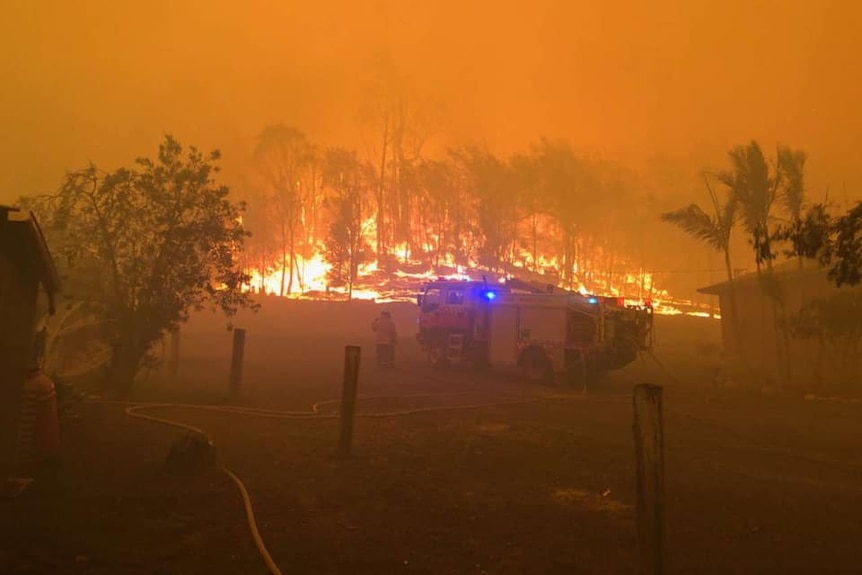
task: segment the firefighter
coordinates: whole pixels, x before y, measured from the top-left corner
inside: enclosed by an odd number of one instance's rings
[[[376,334],[376,355],[378,367],[392,367],[394,360],[395,346],[397,342],[397,333],[396,328],[389,311],[382,311],[379,317],[374,320],[372,324],[372,329]]]

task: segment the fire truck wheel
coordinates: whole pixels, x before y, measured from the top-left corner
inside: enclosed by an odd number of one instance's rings
[[[447,358],[446,347],[440,343],[435,343],[430,348],[428,354],[429,363],[435,367],[444,367],[447,363]]]
[[[522,372],[526,380],[531,383],[543,384],[552,382],[553,376],[552,365],[546,354],[541,349],[532,348],[525,351],[521,363]]]

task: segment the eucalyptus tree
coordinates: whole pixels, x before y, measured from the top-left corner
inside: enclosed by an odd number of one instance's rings
[[[302,233],[304,202],[303,183],[307,168],[311,162],[313,149],[305,134],[295,128],[280,124],[267,127],[260,134],[254,150],[254,158],[261,186],[265,188],[268,199],[278,220],[278,233],[281,243],[281,275],[280,296],[292,293],[297,267],[297,255]]]

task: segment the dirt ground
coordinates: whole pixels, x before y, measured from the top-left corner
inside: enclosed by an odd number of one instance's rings
[[[655,357],[646,356],[591,390],[530,387],[504,374],[476,374],[467,370],[435,371],[426,366],[414,341],[416,308],[406,304],[389,305],[403,334],[395,370],[375,370],[369,324],[381,307],[368,303],[295,302],[270,299],[258,315],[241,315],[233,324],[248,329],[241,405],[307,412],[313,403],[340,397],[344,345],[360,344],[364,355],[352,457],[336,459],[337,419],[280,419],[166,406],[148,413],[204,428],[214,438],[218,462],[236,473],[248,487],[262,538],[283,573],[334,574],[483,574],[632,573],[635,569],[632,385],[646,381],[664,386],[666,457],[667,573],[862,573],[862,403],[803,399],[801,395],[715,384],[712,379],[720,363],[718,322],[688,317],[658,317]],[[0,573],[91,573],[262,574],[268,572],[250,536],[237,486],[217,468],[193,477],[167,475],[162,466],[177,429],[127,417],[122,406],[84,402],[61,421],[64,444],[60,466],[40,473],[34,486],[17,499],[0,502]],[[182,331],[179,377],[172,382],[165,371],[150,374],[138,387],[136,401],[226,404],[231,338],[223,317],[198,313]],[[318,412],[333,415],[338,407],[327,403]]]

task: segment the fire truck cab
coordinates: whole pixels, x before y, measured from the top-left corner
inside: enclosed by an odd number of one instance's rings
[[[623,367],[635,360],[639,351],[652,348],[652,309],[649,305],[627,306],[623,300],[555,290],[552,286],[529,293],[518,293],[506,285],[489,284],[483,281],[438,280],[425,284],[417,297],[420,310],[417,339],[427,353],[431,365],[442,366],[448,363],[467,363],[499,369],[519,369],[527,381],[550,382],[556,379],[574,381],[598,378],[609,371]]]

